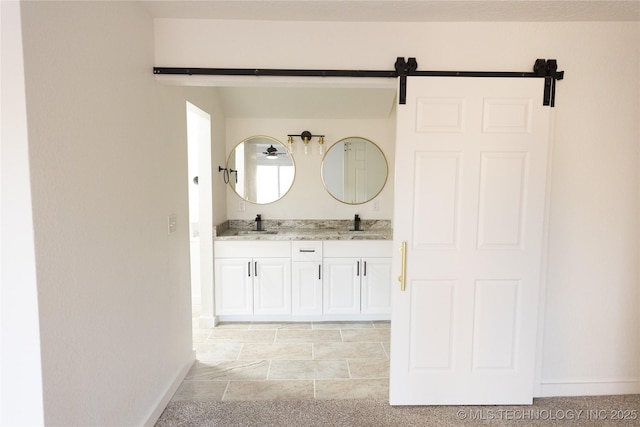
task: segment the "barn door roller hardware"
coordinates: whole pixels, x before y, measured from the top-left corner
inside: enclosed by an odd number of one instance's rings
[[[280,76],[303,77],[344,77],[367,78],[400,78],[399,92],[399,104],[406,104],[406,94],[407,76],[417,76],[472,77],[501,77],[524,78],[545,78],[544,105],[555,106],[555,92],[556,80],[562,80],[564,76],[564,71],[557,71],[557,61],[553,59],[536,59],[532,72],[485,72],[463,71],[419,71],[417,62],[414,57],[410,57],[406,60],[402,57],[397,57],[393,71],[375,70],[345,70],[261,69],[221,68],[188,68],[154,67],[153,73],[160,75],[164,74],[177,75],[215,75],[238,76]]]
[[[399,104],[406,104],[406,79],[407,75],[412,75],[416,73],[417,67],[417,62],[415,58],[411,57],[406,61],[405,61],[404,57],[397,57],[395,64],[395,69],[397,74],[400,79],[399,86]]]
[[[543,101],[543,105],[553,107],[555,103],[555,94],[556,80],[562,80],[564,76],[564,71],[557,71],[557,61],[554,59],[537,59],[534,64],[533,72],[504,72],[482,71],[421,71],[417,70],[417,63],[415,58],[408,58],[407,62],[403,57],[398,57],[395,64],[397,74],[400,79],[399,92],[399,103],[403,105],[406,101],[406,76],[417,76],[432,77],[436,76],[445,77],[498,77],[521,78],[545,78],[545,84]]]
[[[544,76],[545,80],[545,87],[544,92],[543,105],[553,107],[555,106],[555,97],[556,81],[564,79],[564,71],[557,71],[557,61],[553,59],[546,60],[542,59],[537,59],[534,65],[534,72],[539,76]]]

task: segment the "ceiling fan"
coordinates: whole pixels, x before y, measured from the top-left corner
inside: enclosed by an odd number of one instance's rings
[[[263,154],[265,154],[268,159],[275,159],[280,155],[287,155],[287,153],[285,152],[278,152],[277,148],[276,148],[272,145],[270,145]]]

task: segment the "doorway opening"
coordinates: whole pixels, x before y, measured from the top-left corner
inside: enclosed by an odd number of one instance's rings
[[[189,212],[190,258],[191,282],[192,306],[196,309],[200,308],[203,300],[208,297],[201,292],[208,282],[212,280],[210,272],[212,269],[211,250],[209,241],[206,237],[210,232],[208,224],[212,223],[211,161],[211,119],[210,115],[193,104],[186,102],[188,164],[187,169]]]
[[[266,323],[248,323],[208,324],[206,304],[213,304],[213,295],[206,295],[207,288],[213,290],[215,285],[205,286],[205,267],[200,265],[200,294],[194,285],[193,309],[202,311],[193,316],[194,331],[193,340],[197,361],[173,400],[244,400],[290,398],[304,399],[367,398],[388,399],[390,322],[384,321]],[[394,108],[395,88],[384,87],[384,106],[370,107],[367,114],[384,115],[378,127],[388,129],[388,115]],[[355,97],[356,88],[340,88],[334,95],[341,100],[342,111],[347,108],[345,99],[361,99]],[[204,183],[202,169],[188,175],[190,189],[201,190]],[[205,237],[206,222],[201,215],[196,221],[199,228],[199,242],[201,246],[213,240]],[[205,159],[214,173],[218,162],[211,163],[211,156],[199,153],[200,163]],[[306,156],[307,163],[320,165],[321,158]],[[201,250],[200,261],[213,260],[213,253],[206,257]],[[224,200],[216,200],[216,209],[224,209]],[[309,175],[319,174],[320,168],[309,169]],[[197,135],[198,131],[188,124],[190,133]],[[198,191],[199,203],[203,203],[202,192]],[[198,186],[193,183],[194,176],[198,176]],[[212,265],[207,271],[213,275],[214,269]],[[227,138],[229,123],[225,121]],[[187,105],[187,115],[193,106]],[[373,119],[357,117],[361,121]],[[196,107],[194,121],[198,120]],[[365,114],[360,107],[358,115]],[[338,127],[337,132],[347,132]],[[220,175],[213,173],[215,180]],[[310,91],[303,88],[298,91]],[[332,110],[330,114],[339,114]]]

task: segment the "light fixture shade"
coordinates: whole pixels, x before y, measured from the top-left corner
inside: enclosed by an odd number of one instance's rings
[[[305,130],[299,134],[288,134],[288,140],[289,151],[293,154],[294,144],[294,137],[301,137],[303,144],[303,150],[304,154],[308,154],[312,152],[312,148],[309,144],[314,137],[320,138],[318,140],[320,147],[319,152],[321,155],[324,154],[324,146],[323,148],[324,140],[324,135],[314,135],[309,131]]]

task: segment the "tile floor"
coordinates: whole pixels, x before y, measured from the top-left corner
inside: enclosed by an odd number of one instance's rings
[[[361,399],[388,398],[390,321],[365,321],[361,322],[250,323],[223,323],[212,329],[194,329],[194,344],[197,359],[173,398],[174,401],[205,401],[307,399]]]

